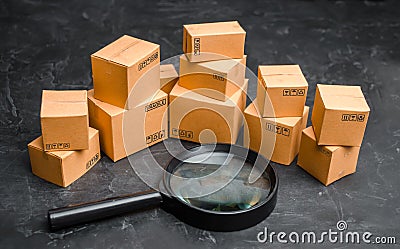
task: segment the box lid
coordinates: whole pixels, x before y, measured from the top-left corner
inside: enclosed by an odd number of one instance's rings
[[[282,124],[290,127],[294,127],[297,123],[301,121],[302,117],[290,117],[270,118],[266,118],[262,117],[256,105],[255,106],[256,100],[256,99],[245,109],[245,113],[253,116],[257,117],[266,121],[270,121],[270,122]],[[308,108],[308,107],[305,107],[303,113],[303,117]]]
[[[58,158],[63,159],[69,156],[75,152],[77,151],[52,151],[50,152],[45,152],[47,154]],[[31,147],[44,152],[42,136],[40,136],[28,144],[28,147]],[[93,138],[98,132],[99,131],[91,127],[89,127],[89,140]]]
[[[316,137],[312,126],[310,126],[308,127],[302,131],[303,133],[314,141],[315,141],[316,145],[322,148],[329,150],[330,152],[334,152],[336,150],[340,148],[340,146],[329,146],[317,145],[316,139]]]
[[[184,27],[192,36],[213,35],[235,34],[234,33],[244,34],[246,33],[244,29],[240,26],[239,22],[235,21],[228,21],[226,22],[202,23],[200,24],[192,24],[184,25]]]
[[[264,66],[259,66],[259,70],[260,74],[264,76],[271,75],[303,75],[303,74],[299,65],[266,65]]]
[[[171,96],[190,99],[198,101],[207,102],[213,104],[229,106],[233,106],[238,102],[241,97],[243,92],[247,92],[248,83],[248,79],[245,79],[245,83],[244,83],[242,88],[235,92],[230,96],[226,96],[228,97],[226,101],[223,101],[208,97],[201,94],[197,93],[193,90],[190,90],[185,88],[181,86],[177,83],[174,87],[170,93],[170,97]]]
[[[365,112],[369,112],[370,109],[365,99],[360,86],[333,85],[317,84],[317,88],[319,92],[323,102],[326,109],[339,110],[356,111]]]
[[[94,89],[92,89],[87,91],[87,97],[97,106],[105,112],[109,114],[111,116],[116,116],[124,112],[125,110],[125,109],[112,105],[94,98]]]
[[[75,116],[83,116],[88,114],[87,101],[87,90],[67,90],[63,91],[51,90],[43,90],[42,96],[42,100],[40,116],[42,117],[52,117]]]
[[[91,55],[96,57],[119,64],[128,67],[133,65],[137,62],[145,57],[160,46],[157,44],[153,43],[143,40],[126,35],[124,35],[118,39]]]
[[[165,78],[175,78],[179,77],[177,72],[173,64],[166,64],[164,65],[160,65],[160,78],[164,79]]]

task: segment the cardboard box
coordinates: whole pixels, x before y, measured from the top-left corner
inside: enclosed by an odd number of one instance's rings
[[[231,21],[225,22],[208,23],[183,25],[183,51],[191,62],[195,62],[216,60],[232,58],[242,58],[244,54],[244,48],[246,32],[244,30],[237,21]]]
[[[239,131],[243,121],[243,112],[246,101],[246,95],[248,80],[246,78],[243,90],[239,90],[235,93],[225,102],[219,101],[196,93],[180,86],[178,82],[170,93],[170,137],[200,143],[235,143],[237,139]]]
[[[212,61],[202,62],[190,62],[185,55],[181,55],[180,60],[180,74],[179,85],[202,95],[222,101],[225,101],[243,86],[245,77],[247,55],[240,59],[232,59]]]
[[[302,131],[302,135],[300,149],[297,164],[306,171],[317,179],[326,186],[339,179],[356,171],[356,168],[360,147],[329,146],[319,146],[316,141],[316,137],[311,126]]]
[[[168,100],[167,94],[162,91],[158,92],[154,99],[149,99],[133,109],[127,110],[117,107],[101,101],[94,98],[93,90],[89,90],[88,95],[89,113],[90,125],[100,131],[100,143],[102,151],[115,162],[130,155],[150,146],[162,141],[167,138],[168,124],[167,112]]]
[[[85,150],[73,151],[60,151],[44,152],[42,137],[40,137],[28,144],[28,148],[32,170],[33,174],[37,175],[37,176],[62,187],[66,187],[78,179],[94,166],[100,159],[99,132],[95,129],[89,127],[89,148]]]
[[[246,109],[244,113],[246,121],[245,123],[244,140],[244,145],[266,157],[271,159],[271,161],[286,165],[290,165],[298,153],[300,145],[301,131],[306,127],[309,111],[309,107],[305,106],[302,117],[265,118],[261,117],[253,101]]]
[[[318,84],[316,91],[313,110],[311,119],[317,139],[319,145],[361,146],[369,115],[370,109],[359,86],[327,85]]]
[[[44,149],[45,151],[70,150],[74,150],[89,149],[89,126],[88,115],[87,96],[85,90],[77,90],[59,91],[43,90],[40,116],[41,118],[41,128],[42,132]]]
[[[94,97],[102,101],[122,108],[131,109],[155,94],[160,87],[160,45],[125,35],[91,55],[92,70],[94,90]]]
[[[179,79],[179,76],[176,70],[175,69],[174,65],[170,64],[160,65],[160,86],[161,90],[168,94],[170,93],[172,89]]]
[[[308,88],[308,84],[299,66],[297,65],[272,65],[268,66],[259,66],[258,71],[257,103],[257,105],[263,117],[297,117],[302,116]]]

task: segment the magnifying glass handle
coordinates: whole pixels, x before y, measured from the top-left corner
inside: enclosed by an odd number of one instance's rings
[[[161,204],[163,200],[160,193],[153,190],[142,192],[129,195],[116,197],[94,202],[85,203],[67,206],[66,207],[53,209],[48,211],[48,221],[50,229],[53,231],[72,226],[110,217],[120,215],[125,213],[157,206]]]

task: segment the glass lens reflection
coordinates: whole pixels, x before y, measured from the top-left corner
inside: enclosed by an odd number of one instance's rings
[[[252,184],[248,182],[249,175],[254,166],[242,158],[225,153],[219,152],[212,153],[206,153],[187,159],[175,168],[173,175],[181,177],[173,177],[170,181],[170,187],[174,194],[183,201],[189,204],[203,209],[217,211],[235,211],[248,209],[267,198],[271,185],[269,179],[264,175]],[[203,195],[198,195],[203,192],[208,194]]]

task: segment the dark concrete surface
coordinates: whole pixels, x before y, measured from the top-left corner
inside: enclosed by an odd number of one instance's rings
[[[37,1],[33,0],[15,1],[0,1],[0,28],[1,38],[0,80],[0,248],[45,248],[49,247],[72,248],[266,248],[272,245],[257,242],[256,234],[266,227],[274,232],[309,231],[319,232],[336,229],[336,221],[346,220],[349,231],[370,232],[377,236],[397,236],[397,244],[400,244],[400,203],[399,198],[400,180],[400,5],[398,1],[205,1],[198,0],[182,1]],[[65,190],[42,180],[31,173],[26,145],[40,134],[39,110],[42,89],[91,89],[90,54],[123,34],[135,36],[161,44],[162,59],[181,53],[182,24],[238,19],[247,32],[246,51],[248,55],[248,66],[255,72],[258,64],[299,63],[310,83],[307,104],[312,106],[316,83],[360,85],[372,110],[359,158],[357,172],[329,186],[325,187],[294,164],[289,167],[275,165],[281,179],[277,207],[270,217],[256,226],[242,231],[227,233],[203,231],[187,225],[160,209],[123,216],[50,234],[46,225],[46,211],[50,208],[145,190],[146,186],[134,173],[126,158],[114,164],[105,156],[92,170]],[[166,163],[170,158],[162,143],[151,148],[158,161]],[[353,244],[325,243],[324,247],[353,248]],[[134,155],[137,164],[146,161],[145,151]],[[275,242],[272,247],[283,248],[295,245]],[[256,86],[251,83],[248,94],[254,99]],[[176,140],[167,140],[168,145],[176,146]],[[307,244],[299,244],[303,248],[314,247]]]

